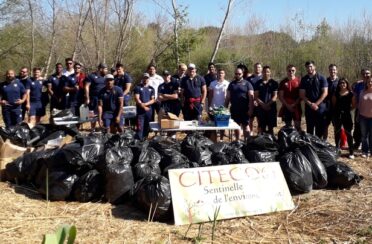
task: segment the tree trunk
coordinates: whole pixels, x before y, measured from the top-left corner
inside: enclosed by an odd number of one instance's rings
[[[54,0],[52,0],[51,6],[52,10],[52,37],[51,44],[47,61],[46,68],[44,73],[44,77],[47,78],[51,61],[55,46],[56,36],[56,22],[57,18],[56,13],[56,1]]]
[[[222,25],[220,29],[219,35],[217,40],[216,43],[213,53],[211,57],[210,62],[214,62],[214,60],[218,51],[222,36],[222,35],[224,31],[226,22],[230,12],[231,7],[234,1],[235,0],[229,0],[227,8],[224,19]]]
[[[82,32],[87,18],[90,11],[91,4],[88,4],[88,8],[86,12],[84,13],[83,13],[86,2],[87,1],[83,0],[80,2],[79,9],[79,17],[78,26],[75,37],[74,48],[72,55],[72,59],[75,60],[77,56],[77,53],[79,42],[81,39]]]
[[[173,27],[175,42],[175,57],[176,65],[180,64],[179,63],[179,51],[178,34],[178,28],[179,12],[177,8],[177,5],[176,0],[172,0],[172,5],[174,13],[174,29]]]
[[[30,65],[30,69],[31,71],[34,65],[35,53],[35,24],[34,17],[33,4],[32,0],[28,0],[28,5],[30,13],[31,23],[31,56]]]

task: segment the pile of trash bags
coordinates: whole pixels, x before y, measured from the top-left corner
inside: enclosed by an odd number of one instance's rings
[[[151,210],[155,210],[154,218],[159,220],[171,217],[171,195],[168,175],[169,169],[200,167],[231,164],[240,164],[279,161],[289,187],[293,192],[300,193],[327,187],[338,188],[347,188],[360,181],[361,177],[345,164],[338,161],[338,152],[334,146],[320,140],[316,137],[305,133],[300,133],[290,128],[284,128],[280,131],[277,139],[270,135],[262,135],[252,138],[246,142],[215,143],[198,133],[190,133],[181,142],[171,138],[158,136],[146,141],[139,141],[134,138],[135,132],[128,130],[118,135],[100,134],[82,134],[76,133],[72,142],[53,149],[36,148],[33,152],[27,153],[6,165],[6,180],[33,187],[47,199],[58,201],[77,201],[82,202],[95,201],[104,199],[109,202],[114,204],[126,201],[134,201],[135,205],[147,213]],[[10,131],[0,128],[0,134],[5,137],[20,145],[29,145],[34,135],[34,128],[30,130],[22,126],[17,130]],[[39,139],[30,144],[35,146],[42,140],[48,137],[39,131]],[[49,135],[59,131],[46,126],[44,131],[48,131]],[[72,133],[63,129],[64,133]]]

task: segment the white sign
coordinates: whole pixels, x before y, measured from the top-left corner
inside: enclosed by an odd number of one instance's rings
[[[217,219],[225,219],[293,209],[294,205],[287,185],[285,179],[278,162],[268,163],[242,164],[183,169],[173,169],[169,171],[169,177],[170,181],[175,224],[179,225],[211,221],[218,212]]]

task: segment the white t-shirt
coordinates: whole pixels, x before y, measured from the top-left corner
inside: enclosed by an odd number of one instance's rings
[[[229,83],[227,80],[223,80],[222,82],[219,82],[216,80],[212,82],[211,83],[209,87],[210,92],[213,91],[213,101],[208,105],[211,107],[217,107],[224,106],[225,99],[226,95],[226,93]]]
[[[157,98],[158,94],[158,89],[159,85],[163,83],[164,82],[163,78],[159,75],[155,74],[154,76],[150,76],[148,84],[149,84],[149,86],[153,87],[155,91],[154,90],[155,94],[155,99]]]

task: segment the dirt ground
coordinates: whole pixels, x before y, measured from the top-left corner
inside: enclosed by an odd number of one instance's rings
[[[45,233],[53,233],[61,224],[74,224],[77,228],[77,243],[212,243],[212,223],[207,223],[200,225],[196,224],[191,226],[176,226],[171,222],[167,223],[149,222],[147,214],[139,212],[134,206],[128,205],[115,206],[107,203],[47,202],[31,190],[7,183],[0,182],[0,239],[2,244],[9,243],[40,243]],[[262,215],[219,221],[214,232],[214,243],[372,243],[372,159],[363,159],[359,157],[352,161],[343,156],[341,160],[348,163],[358,174],[363,175],[364,179],[360,184],[345,190],[314,190],[307,194],[292,196],[296,207],[293,211],[281,212]]]

